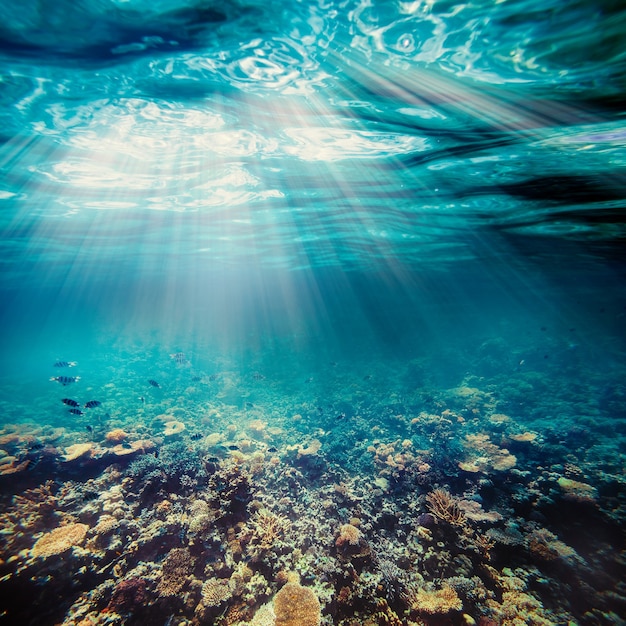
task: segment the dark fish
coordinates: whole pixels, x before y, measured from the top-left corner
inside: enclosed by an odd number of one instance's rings
[[[277,448],[275,447],[271,447],[266,450],[270,453],[274,453],[277,452]]]
[[[84,414],[80,409],[76,408],[71,408],[73,409],[69,409],[69,411],[71,414],[78,415],[84,415]]]
[[[128,441],[123,441],[121,444],[122,447],[128,449],[132,449],[132,447],[131,443],[127,442]]]
[[[194,441],[196,441],[202,438],[203,435],[200,433],[194,433],[190,435],[190,439]]]
[[[189,363],[189,362],[185,354],[181,352],[176,352],[178,353],[170,354],[170,357],[175,363],[180,364],[185,364]]]
[[[40,450],[44,448],[44,446],[42,443],[36,442],[29,445],[29,450]]]
[[[245,408],[254,408],[254,404],[251,402],[246,401],[245,404]]]
[[[258,372],[254,372],[252,375],[252,377],[253,379],[258,381],[266,379],[264,378],[266,377],[262,374]]]
[[[156,388],[160,388],[160,384],[156,381],[152,379],[149,379],[148,382],[150,385]]]
[[[89,490],[84,492],[82,497],[83,501],[91,501],[96,499],[100,496],[98,492]]]
[[[90,433],[92,433],[94,429],[93,430],[93,426],[89,425],[86,425],[86,430]]]
[[[73,361],[56,361],[53,366],[56,367],[60,368],[73,367],[77,365],[77,362]]]
[[[193,381],[191,382],[199,382],[203,379],[202,378],[201,376],[192,376],[191,380]]]
[[[85,403],[84,407],[87,408],[93,408],[101,406],[101,402],[96,400],[92,400]]]
[[[72,377],[68,376],[58,376],[56,377],[52,377],[51,376],[50,381],[56,381],[65,386],[72,383],[76,382],[80,380],[79,376]]]
[[[235,451],[240,449],[239,446],[232,444],[234,445],[229,445],[228,448],[230,450]]]
[[[370,380],[372,379],[372,375],[370,374],[368,374],[364,376],[363,380],[365,381]]]
[[[215,381],[217,378],[217,374],[212,374],[209,376],[209,380],[211,381]]]
[[[78,407],[79,405],[80,404],[76,401],[72,399],[68,398],[65,398],[61,401],[65,404],[72,407]]]
[[[336,420],[342,420],[346,418],[346,414],[344,413],[339,413],[341,414],[337,415]]]
[[[218,457],[212,456],[206,458],[206,462],[213,463],[219,463],[220,459]]]
[[[139,399],[143,405],[145,403],[145,399],[142,395],[140,398],[139,396]]]

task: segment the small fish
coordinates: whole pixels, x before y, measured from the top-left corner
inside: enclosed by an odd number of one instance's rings
[[[185,364],[189,363],[189,362],[186,356],[183,352],[178,352],[169,355],[170,357],[175,363],[180,364]]]
[[[89,425],[86,425],[85,427],[87,431],[87,432],[92,433],[94,429],[93,430],[93,426]]]
[[[254,408],[254,404],[252,402],[246,401],[245,404],[245,408]]]
[[[341,414],[337,415],[336,420],[342,420],[346,418],[346,414],[344,413],[339,413]]]
[[[230,450],[235,451],[240,449],[239,446],[232,444],[234,445],[229,445],[228,448]]]
[[[84,414],[80,409],[76,408],[71,408],[73,409],[69,409],[69,411],[71,414],[78,415],[84,415]]]
[[[29,450],[33,451],[40,450],[44,448],[44,446],[42,443],[36,442],[29,445]]]
[[[101,406],[101,402],[96,400],[92,400],[85,403],[84,408],[95,408]]]
[[[121,444],[122,447],[126,449],[132,449],[132,447],[131,443],[127,442],[128,441],[123,441]]]
[[[212,374],[209,376],[209,380],[211,381],[215,381],[217,378],[217,374]]]
[[[66,405],[70,406],[71,407],[78,407],[79,405],[80,404],[76,401],[72,399],[68,398],[63,398],[61,401]]]
[[[266,379],[264,378],[266,377],[262,374],[258,372],[254,372],[252,375],[252,377],[253,379],[258,381]]]
[[[206,461],[210,463],[219,463],[220,459],[219,458],[214,456],[211,456],[206,458]]]
[[[148,382],[150,385],[156,388],[160,388],[160,384],[156,381],[152,379],[149,379]]]
[[[58,376],[56,377],[52,377],[51,376],[50,381],[56,381],[65,386],[72,383],[76,382],[80,380],[80,377],[78,376],[73,377],[69,376]]]
[[[145,397],[141,396],[140,395],[139,399],[142,404],[145,404]]]
[[[367,381],[372,379],[372,375],[370,374],[368,374],[363,377],[364,382],[365,381]]]
[[[277,452],[277,448],[275,447],[269,447],[267,451],[270,453],[273,453]]]
[[[203,435],[200,433],[194,433],[190,435],[190,439],[194,441],[200,440],[201,439]]]
[[[202,378],[201,376],[192,376],[191,380],[193,381],[191,382],[199,382],[203,379]]]
[[[73,361],[58,361],[53,364],[54,367],[61,368],[73,367],[77,365],[77,362]]]

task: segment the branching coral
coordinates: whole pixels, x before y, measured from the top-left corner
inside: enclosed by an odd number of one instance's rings
[[[269,549],[284,537],[291,525],[290,521],[285,517],[276,514],[266,509],[260,509],[251,520],[251,524],[253,531],[252,543],[258,547],[265,550]]]
[[[448,523],[454,526],[464,526],[466,523],[466,516],[460,508],[455,500],[450,493],[443,489],[437,489],[426,496],[428,510],[439,519]]]

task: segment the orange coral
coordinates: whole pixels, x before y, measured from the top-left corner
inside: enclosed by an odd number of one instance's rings
[[[120,443],[126,439],[128,435],[122,428],[116,428],[106,433],[105,438],[108,442],[113,443]]]
[[[339,547],[347,543],[348,544],[354,546],[359,544],[360,539],[361,535],[361,531],[357,527],[352,524],[343,524],[339,530],[339,535],[336,540],[336,545]]]
[[[321,619],[321,607],[318,598],[312,590],[295,583],[287,583],[276,595],[274,601],[274,609],[276,617],[275,626],[319,626]]]

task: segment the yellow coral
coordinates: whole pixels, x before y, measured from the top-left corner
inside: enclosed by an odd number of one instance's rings
[[[276,617],[275,626],[319,626],[321,619],[321,607],[318,598],[312,590],[295,583],[287,583],[276,595],[274,601],[274,609]]]
[[[32,551],[33,556],[45,558],[61,553],[76,545],[82,543],[89,528],[86,524],[76,523],[59,527],[43,535],[34,545]]]
[[[410,601],[412,610],[430,614],[445,614],[451,611],[460,611],[462,608],[462,603],[458,595],[454,589],[448,585],[444,585],[440,590],[430,591],[421,588],[414,591],[411,595]]]

